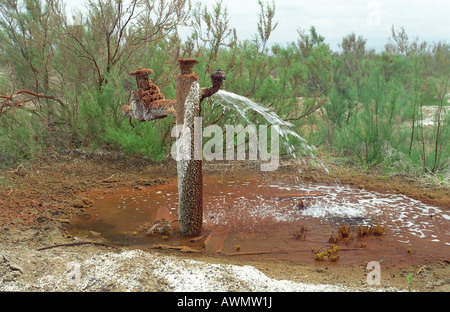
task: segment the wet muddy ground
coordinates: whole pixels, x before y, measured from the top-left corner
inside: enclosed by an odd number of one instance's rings
[[[329,167],[332,174],[287,162],[277,172],[263,175],[258,172],[259,165],[250,163],[228,164],[205,164],[205,234],[197,238],[181,238],[176,233],[176,206],[177,202],[175,165],[169,161],[161,165],[134,158],[105,156],[68,155],[30,168],[19,167],[0,173],[0,219],[3,241],[7,242],[12,232],[17,242],[23,234],[23,244],[37,249],[48,246],[70,243],[77,239],[95,241],[121,248],[150,250],[181,257],[216,263],[252,265],[270,277],[312,283],[328,283],[358,286],[364,285],[366,272],[365,266],[368,261],[380,261],[383,271],[383,285],[404,289],[407,285],[407,275],[414,273],[414,289],[424,291],[448,290],[450,285],[449,248],[449,214],[450,201],[448,188],[428,187],[407,177],[395,176],[386,177],[376,172],[362,173],[343,167]],[[313,249],[329,248],[329,238],[338,236],[342,223],[351,226],[352,235],[337,240],[339,258],[335,261],[326,260],[316,261]],[[383,226],[386,232],[380,236],[359,237],[356,231],[359,226]],[[143,232],[162,219],[171,225],[159,234],[150,236]],[[67,248],[106,248],[101,246],[87,245]]]
[[[367,262],[383,260],[387,264],[413,263],[433,259],[438,260],[450,254],[450,213],[399,194],[385,194],[347,187],[338,184],[333,186],[307,183],[288,179],[264,179],[254,174],[234,178],[208,174],[204,178],[204,233],[198,237],[185,238],[178,235],[177,212],[178,199],[176,178],[167,179],[164,184],[139,188],[125,187],[113,192],[109,190],[96,190],[88,193],[93,205],[78,217],[71,220],[68,228],[71,235],[78,237],[101,237],[115,245],[146,249],[166,246],[188,248],[211,255],[263,260],[286,261],[298,263],[310,263],[316,261],[314,249],[328,248],[331,241],[340,248],[338,265],[363,264]],[[374,229],[379,229],[380,233],[374,233]]]

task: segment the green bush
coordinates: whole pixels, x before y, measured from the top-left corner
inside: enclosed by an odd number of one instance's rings
[[[268,108],[293,125],[294,130],[308,140],[310,145],[322,146],[324,150],[344,156],[350,162],[356,162],[366,167],[381,166],[401,170],[439,174],[449,172],[450,116],[442,113],[448,106],[450,63],[450,44],[440,42],[432,44],[409,41],[404,30],[391,32],[393,38],[380,53],[368,49],[364,38],[351,34],[343,38],[339,51],[332,51],[324,38],[311,26],[308,32],[299,31],[296,42],[274,45],[269,53],[266,44],[269,36],[276,26],[275,7],[259,2],[261,10],[254,40],[239,40],[229,22],[227,12],[218,1],[212,11],[201,4],[190,11],[185,0],[164,0],[158,3],[164,6],[149,8],[144,0],[135,3],[139,8],[133,8],[134,2],[100,0],[90,2],[88,12],[80,16],[78,26],[67,22],[67,14],[52,0],[27,0],[24,6],[17,5],[17,1],[7,0],[0,3],[0,68],[8,68],[8,76],[0,75],[0,94],[11,94],[22,88],[58,99],[40,98],[0,115],[0,160],[3,166],[38,159],[48,152],[77,148],[101,148],[121,150],[134,155],[141,155],[159,161],[168,155],[173,138],[169,135],[175,118],[139,124],[122,116],[121,106],[128,103],[131,91],[136,88],[135,81],[126,74],[140,67],[154,69],[151,78],[167,98],[175,99],[175,76],[178,72],[177,58],[190,57],[199,61],[195,68],[202,87],[210,86],[210,74],[220,67],[227,75],[223,89],[246,97]],[[216,124],[220,126],[250,123],[260,124],[265,122],[261,116],[250,109],[244,118],[234,110],[226,110],[209,98],[202,105],[203,125]],[[438,106],[434,127],[423,125],[421,113],[425,106]],[[123,10],[135,14],[145,9],[148,14],[139,15],[140,28],[128,22]],[[179,36],[178,27],[192,22],[191,34],[184,40]],[[302,150],[302,141],[291,137],[289,141],[298,151]],[[282,154],[287,155],[288,148],[282,145]]]

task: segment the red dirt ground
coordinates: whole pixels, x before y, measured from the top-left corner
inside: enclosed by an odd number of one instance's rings
[[[113,155],[99,156],[87,156],[82,154],[76,156],[70,155],[60,156],[26,168],[22,166],[0,171],[0,230],[19,229],[24,231],[28,228],[50,222],[63,225],[92,205],[93,201],[87,196],[91,189],[109,189],[113,190],[126,186],[141,187],[163,182],[164,178],[176,176],[176,165],[172,161],[156,164],[146,160]],[[411,177],[403,176],[391,176],[387,178],[378,172],[358,172],[352,168],[331,166],[332,177],[319,170],[304,167],[301,175],[301,179],[322,182],[329,182],[338,180],[342,183],[375,191],[400,193],[443,209],[450,209],[450,191],[448,187],[425,186]],[[432,263],[417,264],[410,268],[398,267],[386,268],[384,278],[388,279],[391,286],[406,286],[406,273],[414,271],[418,276],[415,281],[415,288],[424,291],[437,290],[429,284],[438,281],[446,281],[444,287],[450,287],[450,273],[448,258]],[[295,270],[302,270],[309,280],[316,282],[345,283],[352,274],[360,274],[364,268],[350,266],[338,268],[328,264],[322,265],[295,265]],[[294,265],[288,263],[280,264],[263,261],[254,261],[250,263],[268,275],[276,278],[289,277]],[[229,175],[238,175],[245,170],[253,171],[260,168],[248,163],[233,165],[221,163],[219,164],[204,164],[204,173],[212,172]],[[277,172],[269,174],[290,177],[298,172],[294,164],[287,162]],[[237,258],[229,259],[210,258],[192,254],[190,257],[208,261],[241,264],[243,260]]]

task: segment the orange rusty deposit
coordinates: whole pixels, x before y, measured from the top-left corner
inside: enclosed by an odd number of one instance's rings
[[[89,236],[90,231],[101,233],[101,237],[114,244],[135,248],[148,249],[161,247],[200,252],[210,256],[237,257],[245,259],[285,261],[300,263],[314,262],[338,265],[363,264],[369,261],[382,261],[386,264],[401,265],[448,257],[450,250],[450,226],[446,212],[401,195],[376,193],[339,186],[311,185],[304,186],[295,181],[287,180],[267,181],[258,176],[245,176],[233,179],[216,176],[205,176],[204,181],[204,232],[198,237],[183,237],[177,234],[177,207],[178,203],[177,182],[175,178],[166,184],[136,189],[124,188],[114,193],[100,190],[92,192],[91,196],[96,199],[92,208],[88,209],[84,216],[71,221],[69,228],[74,236]],[[313,250],[329,249],[331,238],[336,238],[342,224],[349,225],[353,234],[336,242],[339,247],[339,260],[332,262],[328,260],[316,261]],[[145,222],[151,224],[163,220],[168,221],[173,227],[174,232],[170,234],[147,235],[139,230]],[[382,225],[386,234],[360,237],[357,233],[358,225],[369,226]]]

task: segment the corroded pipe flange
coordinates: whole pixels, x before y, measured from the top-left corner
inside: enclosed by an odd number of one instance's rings
[[[166,100],[159,87],[154,84],[148,76],[153,73],[152,69],[144,69],[140,68],[136,71],[129,73],[129,76],[134,76],[136,79],[137,91],[133,92],[130,105],[123,106],[122,111],[125,116],[131,117],[141,122],[165,118],[169,115],[174,115],[174,108],[175,100]]]

